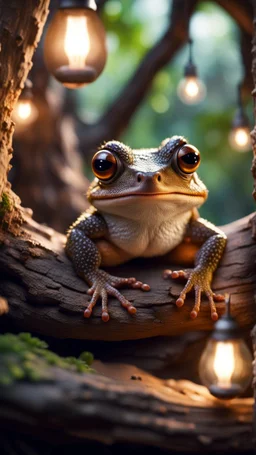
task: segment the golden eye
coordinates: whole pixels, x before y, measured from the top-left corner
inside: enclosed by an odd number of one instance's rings
[[[100,179],[101,180],[106,181],[112,178],[115,174],[117,170],[117,161],[116,157],[109,151],[105,150],[104,151],[100,151],[95,154],[92,160],[92,169],[96,177]]]
[[[178,151],[177,158],[178,165],[181,171],[188,174],[195,172],[198,167],[200,163],[200,153],[197,148],[189,144],[186,144]]]

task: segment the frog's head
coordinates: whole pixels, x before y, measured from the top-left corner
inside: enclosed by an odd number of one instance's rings
[[[107,142],[94,156],[92,160],[92,168],[96,178],[91,185],[88,191],[88,199],[99,211],[116,215],[137,219],[146,212],[148,216],[154,216],[158,212],[164,216],[177,215],[202,205],[208,194],[207,189],[195,172],[200,164],[200,153],[194,146],[187,143],[186,139],[180,136],[174,136],[164,140],[157,149],[147,149],[133,150],[121,143],[116,141]]]

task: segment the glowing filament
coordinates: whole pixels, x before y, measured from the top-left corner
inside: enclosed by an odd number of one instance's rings
[[[64,50],[68,58],[70,68],[80,69],[85,66],[86,58],[89,52],[90,48],[90,42],[87,25],[87,18],[83,17],[67,16],[67,24],[64,42]]]
[[[25,102],[19,101],[17,104],[16,113],[19,118],[24,121],[25,120],[29,119],[30,115],[31,117],[32,110],[31,103],[28,101],[23,101]]]
[[[231,386],[231,378],[235,368],[234,349],[232,344],[230,343],[218,342],[216,346],[215,356],[213,365],[214,371],[217,377],[218,382],[217,384],[219,387],[228,388]]]
[[[242,147],[246,146],[249,142],[250,139],[247,130],[246,130],[242,128],[238,128],[234,133],[234,139],[237,145],[241,147]]]
[[[196,97],[198,95],[199,91],[199,87],[197,81],[194,79],[187,79],[186,83],[185,88],[184,88],[187,95],[188,96],[192,98]]]

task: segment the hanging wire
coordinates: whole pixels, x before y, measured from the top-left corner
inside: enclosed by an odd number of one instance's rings
[[[192,53],[193,39],[191,38],[190,31],[190,23],[189,4],[189,0],[185,0],[184,3],[184,12],[185,22],[187,25],[187,41],[189,49],[189,57],[188,62],[189,64],[193,64],[193,57]]]
[[[191,37],[188,38],[189,52],[189,63],[192,64],[193,64],[192,51],[193,41]]]
[[[243,81],[240,81],[237,86],[237,98],[238,108],[242,110],[243,110],[242,92],[243,82]]]
[[[191,38],[190,37],[190,23],[189,6],[189,0],[185,0],[184,3],[184,12],[185,22],[187,25],[187,40],[189,44]]]

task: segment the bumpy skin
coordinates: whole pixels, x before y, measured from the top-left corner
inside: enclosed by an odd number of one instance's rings
[[[223,301],[225,298],[221,295],[217,295],[213,293],[210,287],[212,279],[213,273],[216,269],[224,251],[226,244],[226,235],[212,224],[201,218],[197,219],[192,219],[187,228],[185,235],[185,241],[201,245],[203,245],[197,254],[195,262],[195,268],[191,273],[183,270],[178,271],[164,270],[164,278],[183,278],[187,279],[187,283],[176,302],[177,307],[183,306],[187,294],[194,286],[195,292],[195,304],[191,314],[192,319],[196,318],[200,308],[202,290],[204,291],[208,298],[210,303],[211,313],[211,318],[215,321],[219,318],[216,309],[214,301]]]
[[[84,317],[90,317],[93,308],[100,296],[102,300],[102,319],[107,322],[109,318],[107,303],[108,295],[115,296],[131,315],[137,310],[116,288],[124,285],[148,291],[149,286],[138,281],[134,278],[122,278],[111,276],[99,268],[100,265],[107,266],[117,265],[133,258],[159,256],[167,254],[183,241],[196,243],[202,245],[196,257],[195,267],[193,272],[164,270],[164,278],[186,278],[187,282],[176,303],[178,307],[183,305],[186,295],[191,289],[195,288],[195,305],[191,313],[192,318],[196,317],[200,309],[201,293],[205,292],[210,302],[211,314],[215,321],[218,317],[214,301],[223,300],[223,296],[216,296],[211,289],[212,276],[223,253],[226,243],[226,235],[213,225],[200,218],[196,209],[206,200],[208,191],[194,171],[184,171],[182,152],[187,148],[187,142],[183,137],[175,136],[164,140],[158,149],[133,150],[120,142],[112,141],[105,144],[101,150],[114,156],[116,167],[112,177],[107,180],[96,178],[89,189],[88,198],[92,205],[91,209],[83,214],[70,228],[67,235],[66,252],[73,261],[76,271],[91,286],[88,292],[92,297],[84,313]]]
[[[121,278],[112,276],[99,269],[101,261],[101,256],[96,244],[92,241],[107,234],[107,226],[102,216],[96,212],[89,211],[81,215],[78,219],[72,226],[69,232],[66,246],[66,250],[68,254],[73,260],[77,273],[87,281],[91,287],[87,292],[92,295],[91,301],[83,313],[86,318],[90,317],[92,310],[100,296],[102,300],[102,319],[105,323],[109,320],[109,316],[107,304],[107,296],[112,295],[119,299],[120,303],[131,314],[136,313],[136,308],[115,288],[119,286],[126,285],[136,288],[141,288],[146,291],[149,290],[149,286],[138,281],[134,278]]]

